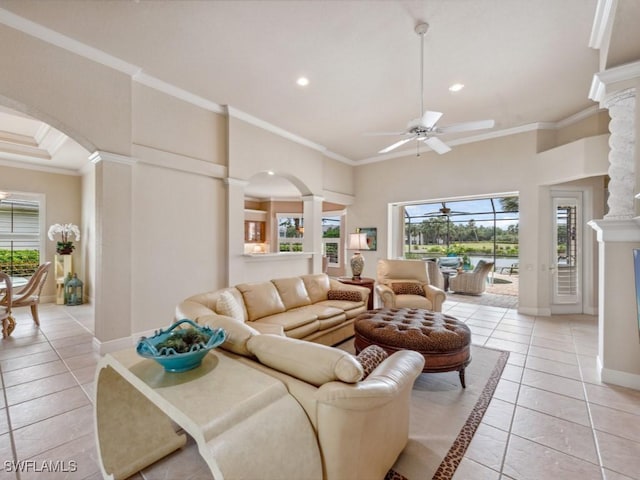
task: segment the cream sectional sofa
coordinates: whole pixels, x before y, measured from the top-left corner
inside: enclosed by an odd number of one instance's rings
[[[366,376],[362,365],[354,355],[334,347],[272,334],[262,334],[248,324],[223,315],[211,314],[200,318],[201,323],[226,330],[227,340],[213,353],[242,363],[280,381],[290,398],[294,399],[284,412],[271,413],[266,418],[259,413],[270,409],[269,399],[249,398],[235,409],[246,410],[241,425],[227,424],[228,431],[235,432],[232,443],[215,437],[209,441],[225,443],[223,463],[228,467],[225,476],[247,478],[247,472],[261,472],[257,478],[283,478],[279,466],[286,465],[287,478],[324,480],[383,479],[408,442],[411,393],[414,382],[423,369],[424,358],[416,352],[407,350],[397,352],[383,360]],[[281,415],[286,415],[288,424],[295,419],[294,431],[311,431],[316,442],[302,443],[293,435],[277,436]],[[246,449],[258,439],[269,438],[269,449],[252,448],[250,455]],[[307,458],[302,466],[293,461],[298,458]],[[245,380],[237,377],[239,389]],[[231,390],[236,385],[226,385]]]
[[[260,332],[282,334],[288,337],[321,343],[327,345],[334,345],[354,335],[353,318],[366,310],[367,302],[370,291],[364,287],[343,284],[325,274],[311,274],[297,277],[283,278],[268,281],[242,284],[212,292],[197,294],[186,299],[176,307],[175,316],[176,320],[188,318],[202,324],[201,318],[214,314],[228,316],[247,323]]]

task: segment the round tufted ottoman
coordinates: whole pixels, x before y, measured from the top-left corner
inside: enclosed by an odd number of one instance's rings
[[[373,344],[380,346],[390,354],[402,349],[413,350],[422,354],[426,360],[423,372],[433,372],[458,371],[462,387],[465,388],[464,370],[471,360],[470,351],[471,333],[468,326],[451,316],[423,309],[403,308],[384,308],[382,309],[370,310],[359,315],[354,319],[356,353]]]

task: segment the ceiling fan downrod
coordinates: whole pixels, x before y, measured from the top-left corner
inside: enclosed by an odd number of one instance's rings
[[[415,28],[415,32],[420,36],[420,86],[420,110],[418,119],[423,117],[424,111],[424,37],[429,28],[429,24],[425,22],[417,24]]]

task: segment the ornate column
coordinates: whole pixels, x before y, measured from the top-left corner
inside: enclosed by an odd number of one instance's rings
[[[609,129],[611,133],[609,143],[611,149],[608,157],[610,165],[608,171],[610,177],[608,202],[609,212],[605,215],[605,219],[617,220],[630,219],[635,216],[634,201],[634,191],[636,183],[635,161],[634,157],[635,145],[635,88],[630,88],[613,94],[607,97],[603,103],[609,111],[611,119]]]

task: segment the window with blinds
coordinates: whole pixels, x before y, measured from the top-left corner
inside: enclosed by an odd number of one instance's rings
[[[11,276],[22,277],[29,277],[34,273],[40,263],[41,238],[40,231],[40,202],[33,200],[17,199],[11,198],[0,200],[0,269]]]

